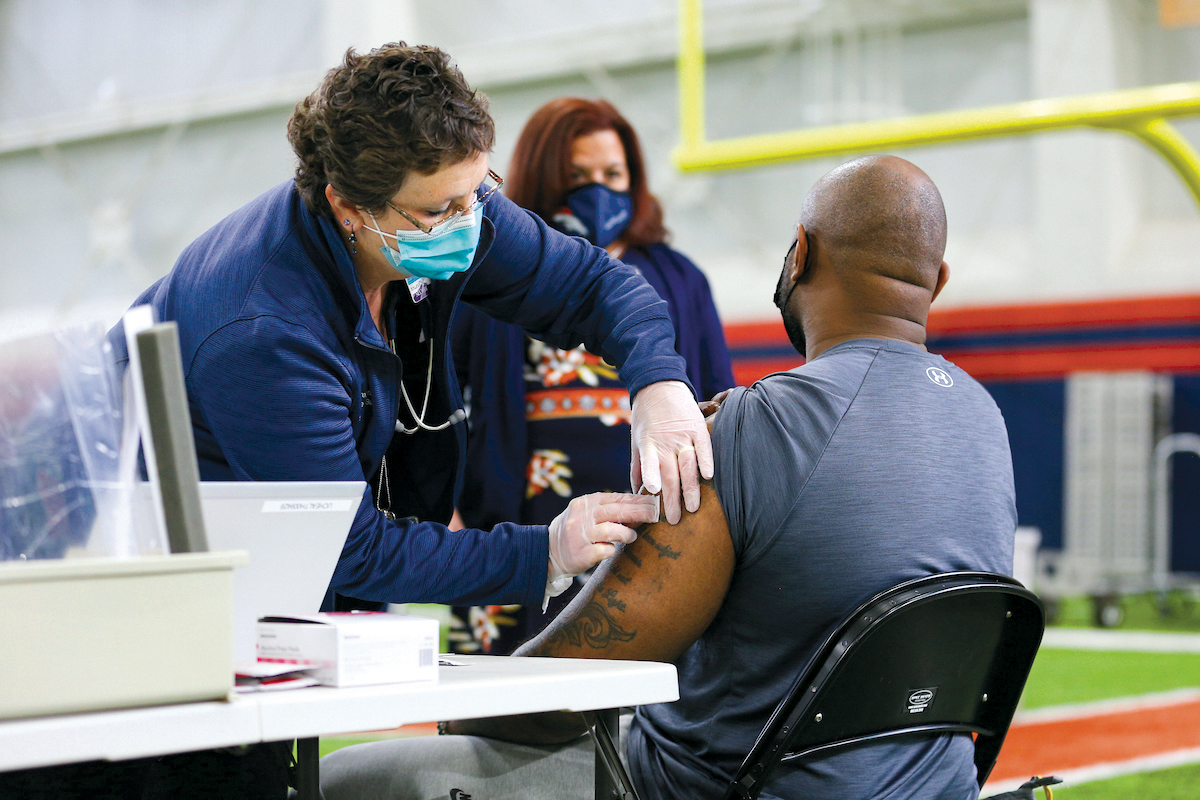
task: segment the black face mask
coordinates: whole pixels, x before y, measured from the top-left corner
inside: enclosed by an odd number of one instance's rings
[[[792,244],[787,252],[773,299],[774,303],[781,313],[785,329],[792,344],[801,355],[806,355],[806,340],[801,321],[789,311],[791,297],[800,283],[799,279],[788,288],[786,288],[787,281],[788,265],[793,253],[798,246],[798,240]],[[807,253],[812,252],[810,247],[806,253],[805,268],[807,274],[808,264]]]
[[[788,263],[792,255],[798,246],[798,239],[791,246],[785,255],[780,277],[774,294],[773,301],[776,307],[782,312],[790,300],[792,292],[795,290],[796,284],[793,284],[790,290],[784,296],[784,288],[786,284],[788,267]]]

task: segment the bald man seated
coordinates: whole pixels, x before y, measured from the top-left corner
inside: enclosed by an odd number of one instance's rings
[[[1010,454],[1004,420],[988,393],[961,369],[925,349],[928,307],[947,282],[945,213],[940,195],[926,173],[899,157],[875,156],[848,162],[821,178],[808,195],[774,295],[789,336],[807,363],[730,392],[710,419],[717,468],[713,482],[702,487],[701,507],[677,525],[655,524],[597,571],[586,588],[547,630],[517,655],[671,661],[679,667],[680,701],[640,707],[629,717],[621,749],[643,800],[719,798],[802,665],[841,618],[874,594],[905,580],[958,569],[1011,573],[1016,513]],[[593,749],[575,715],[562,713],[453,723],[455,735],[375,743],[336,751],[321,763],[325,798],[592,798]],[[842,752],[797,766],[781,764],[762,796],[840,800],[863,798],[965,800],[978,797],[971,737],[961,734],[910,737]]]

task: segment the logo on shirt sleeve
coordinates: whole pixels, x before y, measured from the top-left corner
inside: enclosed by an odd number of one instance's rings
[[[946,371],[936,367],[929,367],[926,371],[928,378],[934,383],[943,387],[949,387],[953,386],[953,379]]]

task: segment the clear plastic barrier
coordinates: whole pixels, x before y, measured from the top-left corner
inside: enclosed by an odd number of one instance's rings
[[[165,552],[161,532],[141,514],[135,519],[134,491],[137,462],[136,425],[122,425],[129,416],[123,413],[118,373],[102,326],[93,324],[0,343],[0,560],[61,558],[71,556],[127,556]]]

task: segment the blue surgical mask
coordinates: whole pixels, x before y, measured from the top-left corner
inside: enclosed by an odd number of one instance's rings
[[[430,232],[397,230],[394,234],[385,233],[378,228],[378,222],[370,215],[375,227],[369,229],[383,237],[394,239],[397,247],[391,247],[386,242],[380,249],[392,267],[408,275],[439,280],[445,280],[470,268],[477,248],[481,228],[482,206],[477,202],[472,210],[433,228]]]
[[[581,236],[599,247],[606,247],[620,237],[632,220],[633,206],[632,198],[628,192],[616,192],[599,183],[592,183],[572,189],[566,196],[566,207],[551,216],[550,225],[567,234]]]

